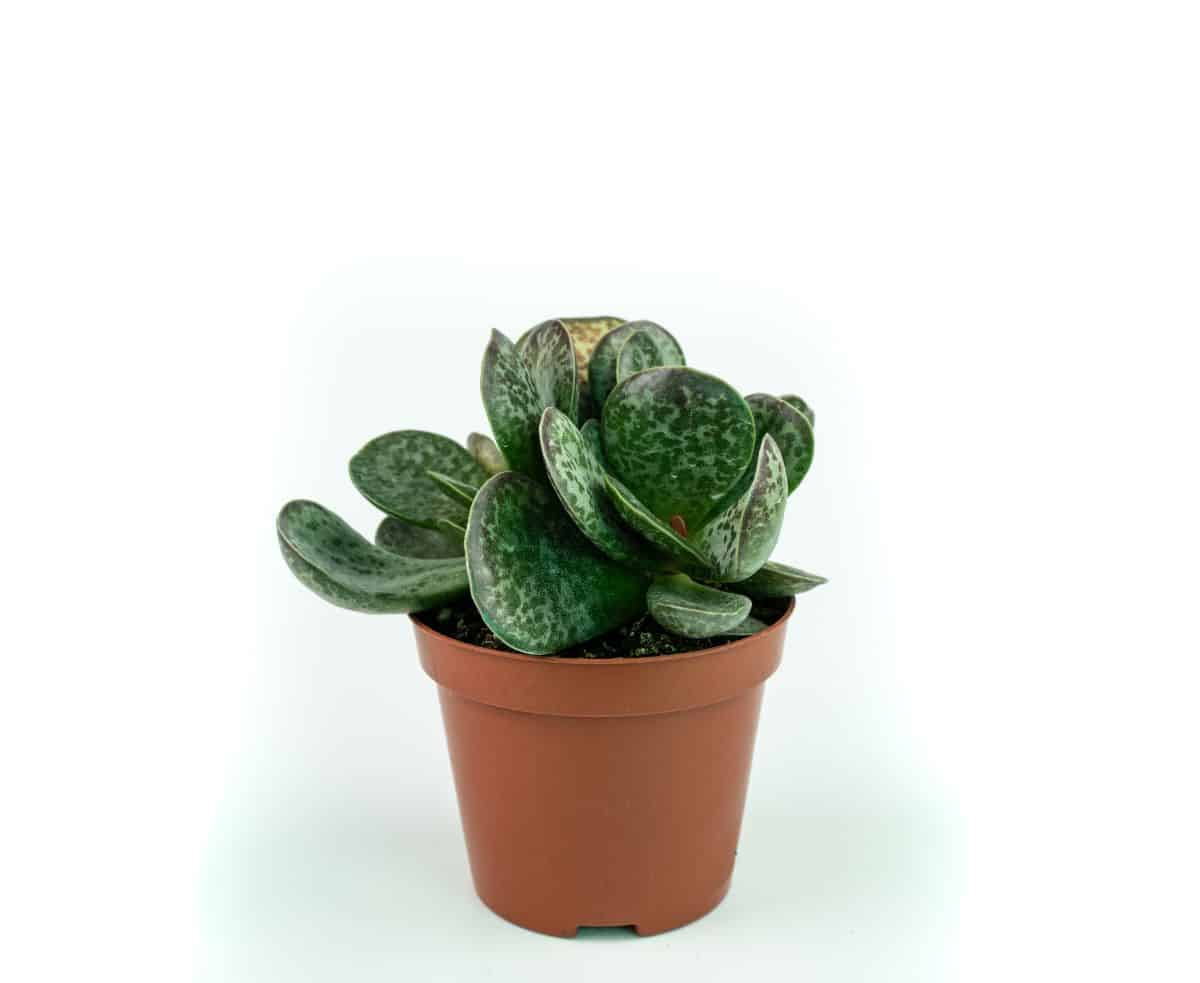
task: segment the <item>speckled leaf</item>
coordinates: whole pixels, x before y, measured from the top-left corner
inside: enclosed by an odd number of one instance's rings
[[[604,456],[600,422],[596,419],[592,419],[585,422],[580,428],[581,433],[597,460],[606,471],[607,469]]]
[[[441,519],[465,522],[468,507],[459,498],[449,494],[426,473],[431,469],[477,487],[488,477],[469,452],[449,438],[424,431],[406,430],[382,435],[367,443],[350,461],[350,478],[361,493],[381,510],[415,524],[436,528]]]
[[[662,627],[676,634],[693,638],[705,638],[725,634],[743,622],[749,614],[752,604],[749,598],[696,583],[683,573],[657,578],[648,590],[646,599],[649,612]]]
[[[682,353],[662,344],[660,339],[648,331],[639,330],[634,332],[622,346],[618,355],[617,368],[617,378],[618,382],[637,372],[656,367],[667,366],[680,366],[684,364]]]
[[[481,374],[481,394],[495,441],[511,468],[539,478],[544,474],[538,443],[538,426],[544,404],[532,380],[525,361],[511,341],[498,331],[493,331],[490,342],[485,352]]]
[[[287,503],[277,518],[277,532],[283,555],[290,569],[305,586],[339,607],[382,614],[415,611],[446,603],[463,594],[468,586],[466,566],[461,558],[420,558],[401,556],[370,543],[334,514],[314,502],[299,500]]]
[[[680,536],[670,525],[659,520],[636,496],[631,490],[610,474],[606,474],[604,478],[607,494],[621,517],[631,528],[651,543],[667,553],[679,566],[694,570],[707,570],[706,557],[691,543]]]
[[[414,525],[388,515],[383,519],[375,533],[375,545],[404,556],[435,559],[463,556],[464,552],[462,534],[451,530],[431,529]]]
[[[768,624],[752,616],[748,616],[745,620],[732,628],[725,631],[721,634],[731,637],[746,637],[757,633],[769,627]],[[742,585],[738,584],[740,590]]]
[[[475,483],[460,481],[452,476],[429,468],[426,473],[446,494],[461,501],[469,507],[482,481]]]
[[[786,597],[805,592],[827,582],[826,578],[777,562],[769,561],[751,577],[739,583],[737,588],[754,597],[763,598]]]
[[[814,448],[814,432],[810,421],[800,410],[779,398],[765,394],[752,394],[745,399],[753,412],[759,440],[767,433],[774,437],[783,455],[788,475],[788,489],[789,495],[799,485],[812,463]]]
[[[467,536],[467,564],[473,600],[490,629],[513,649],[530,654],[549,654],[590,639],[632,619],[644,610],[647,578],[626,569],[595,549],[561,508],[553,493],[537,482],[513,471],[492,477],[480,491],[471,510]]]
[[[755,424],[749,406],[733,388],[717,378],[687,367],[668,367],[647,370],[627,378],[614,389],[603,411],[602,428],[605,456],[610,468],[659,519],[668,522],[673,515],[681,515],[690,530],[697,528],[752,461],[755,447]]]
[[[517,347],[526,361],[531,379],[544,407],[553,406],[575,419],[577,411],[579,383],[572,339],[561,321],[553,320],[542,323],[523,336]]]
[[[776,544],[782,525],[787,499],[787,474],[781,453],[774,439],[768,434],[761,443],[753,479],[743,495],[721,512],[712,517],[696,534],[695,542],[706,557],[716,579],[725,582],[737,582],[749,577],[767,561]]]
[[[642,333],[657,345],[662,353],[663,364],[684,365],[685,361],[682,350],[677,341],[661,326],[649,321],[641,320],[627,322],[607,333],[597,345],[589,363],[589,386],[598,413],[602,411],[607,399],[618,382],[618,360],[621,349],[634,333]]]
[[[545,410],[540,427],[541,448],[548,476],[562,504],[579,529],[602,551],[616,561],[640,569],[655,569],[661,566],[662,556],[621,521],[604,485],[604,469],[585,436],[578,430],[567,415],[552,407]]]
[[[483,434],[473,432],[468,435],[467,442],[467,448],[477,462],[489,476],[510,469],[502,453],[491,438]]]
[[[461,522],[443,519],[438,521],[436,528],[448,534],[456,534],[460,537],[465,537],[466,531],[466,519]]]
[[[799,395],[789,394],[779,397],[784,401],[796,409],[809,420],[810,425],[815,428],[815,412]]]

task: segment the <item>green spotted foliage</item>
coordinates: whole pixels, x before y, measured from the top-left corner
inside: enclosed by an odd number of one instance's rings
[[[771,560],[789,500],[813,465],[815,414],[798,395],[749,394],[688,363],[676,338],[659,324],[604,315],[544,320],[512,340],[493,330],[480,369],[480,391],[491,434],[471,433],[463,444],[426,430],[396,430],[370,441],[350,459],[351,482],[383,514],[373,544],[324,507],[303,499],[287,503],[276,521],[277,538],[287,566],[302,584],[337,607],[376,613],[415,612],[470,599],[493,634],[509,648],[532,655],[551,655],[648,616],[681,638],[735,640],[768,627],[750,614],[751,606],[802,593],[825,582],[823,577]]]

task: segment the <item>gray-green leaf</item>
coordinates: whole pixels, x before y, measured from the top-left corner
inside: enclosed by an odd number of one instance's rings
[[[286,504],[277,518],[277,533],[283,555],[291,571],[306,587],[339,607],[374,613],[395,613],[416,611],[448,602],[462,595],[468,588],[466,565],[460,557],[428,558],[401,556],[370,543],[335,515],[313,501],[297,500]]]
[[[488,476],[468,451],[450,439],[437,434],[415,430],[404,430],[383,435],[367,443],[350,461],[350,477],[355,486],[366,498],[383,511],[418,525],[436,529],[442,519],[465,524],[468,506],[457,496],[447,494],[442,485],[429,476],[428,471],[433,470],[477,488]]]
[[[683,573],[657,578],[647,592],[647,605],[650,613],[661,626],[676,634],[693,638],[706,638],[727,633],[746,620],[752,605],[750,598],[726,592],[696,583]]]
[[[738,588],[753,597],[762,598],[786,597],[805,592],[827,582],[826,578],[778,562],[768,561],[754,575],[738,584]]]
[[[590,639],[632,619],[644,610],[647,578],[626,569],[594,548],[562,509],[553,493],[537,482],[513,471],[493,476],[480,491],[471,510],[467,536],[467,561],[472,597],[485,622],[499,638],[514,649],[530,654],[549,654]]]
[[[745,620],[732,628],[725,631],[721,634],[731,637],[747,637],[765,629],[770,626],[766,623],[752,616],[748,616]]]
[[[785,402],[792,406],[808,419],[811,426],[815,427],[815,411],[800,396],[792,394],[788,394],[779,397]]]
[[[753,412],[759,440],[768,432],[778,444],[787,468],[789,495],[800,484],[812,463],[814,448],[814,432],[809,418],[800,410],[782,399],[765,394],[752,394],[745,399]]]
[[[749,406],[731,386],[719,379],[687,367],[666,367],[647,370],[627,378],[614,389],[603,410],[602,429],[606,461],[615,475],[664,522],[676,515],[682,516],[689,529],[696,529],[753,461],[755,446],[755,422]]]
[[[620,348],[617,363],[617,378],[618,382],[637,372],[656,367],[669,366],[680,366],[684,364],[683,357],[677,346],[664,344],[662,338],[651,331],[636,330]]]
[[[589,385],[597,413],[601,413],[608,397],[618,382],[618,360],[622,348],[634,333],[643,334],[656,345],[661,354],[662,364],[671,365],[684,365],[685,361],[681,347],[671,334],[656,323],[644,320],[626,322],[606,333],[596,346],[589,363]]]
[[[511,468],[539,478],[544,474],[538,444],[538,426],[544,405],[524,359],[510,340],[498,331],[494,331],[484,355],[481,373],[481,392],[485,410],[497,444]]]
[[[375,534],[375,545],[403,556],[426,558],[439,558],[460,557],[464,555],[462,532],[445,529],[431,529],[415,525],[388,515],[380,523]]]
[[[724,582],[737,582],[749,577],[767,561],[777,542],[782,526],[788,491],[785,464],[775,440],[768,433],[761,443],[756,466],[751,482],[740,498],[710,519],[696,534],[695,543],[704,555],[717,580]]]
[[[527,363],[530,377],[539,396],[543,407],[554,406],[575,420],[577,415],[579,383],[572,339],[562,321],[552,320],[540,324],[523,336],[517,347]]]
[[[550,406],[544,412],[540,428],[541,447],[548,476],[562,504],[579,529],[600,549],[614,560],[639,569],[655,569],[661,566],[662,556],[621,522],[605,488],[603,467],[588,440],[564,413]]]

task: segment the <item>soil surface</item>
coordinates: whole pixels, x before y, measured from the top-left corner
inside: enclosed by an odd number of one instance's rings
[[[701,650],[737,640],[731,636],[719,636],[703,639],[684,638],[667,632],[647,614],[624,625],[575,647],[555,653],[554,657],[595,659],[612,658],[639,658]],[[457,640],[482,647],[506,651],[514,651],[497,638],[485,624],[469,596],[453,604],[414,614],[415,618],[434,630]],[[756,602],[750,614],[768,625],[773,624],[785,611],[790,597],[775,600]]]

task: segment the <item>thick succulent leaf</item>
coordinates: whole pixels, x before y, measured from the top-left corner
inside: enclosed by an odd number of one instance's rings
[[[369,442],[350,461],[350,474],[352,482],[366,498],[383,511],[416,524],[436,528],[442,519],[465,523],[468,507],[459,497],[449,494],[428,473],[431,469],[476,487],[488,477],[468,451],[450,439],[440,435],[418,430],[405,430],[382,435]]]
[[[436,528],[450,535],[456,535],[461,538],[466,536],[466,522],[465,518],[462,522],[444,519],[438,522]]]
[[[769,627],[768,624],[752,616],[748,616],[745,620],[732,628],[725,631],[721,634],[731,637],[746,637],[757,633]]]
[[[529,654],[549,654],[590,639],[632,619],[644,610],[647,578],[621,566],[594,548],[561,508],[553,493],[537,482],[513,471],[492,477],[480,491],[471,510],[467,535],[467,561],[472,597],[486,624],[510,647]]]
[[[826,578],[778,562],[768,561],[754,575],[738,584],[738,589],[756,598],[769,598],[786,597],[805,592],[827,582]]]
[[[621,349],[634,333],[643,333],[660,347],[664,364],[683,365],[685,361],[682,350],[677,341],[661,326],[649,321],[640,320],[627,322],[608,332],[597,345],[589,363],[589,385],[597,412],[602,412],[607,399],[618,382],[618,361]]]
[[[460,500],[469,507],[478,489],[482,482],[472,483],[461,481],[449,475],[430,469],[426,474],[447,494]]]
[[[602,551],[616,561],[640,569],[658,569],[662,563],[662,556],[622,522],[605,488],[603,466],[589,442],[565,413],[551,407],[545,410],[540,427],[541,448],[548,476],[565,509],[580,530]]]
[[[749,406],[733,388],[719,379],[688,367],[668,367],[646,370],[624,380],[613,391],[604,408],[601,422],[605,454],[609,467],[658,518],[668,522],[673,515],[681,515],[689,529],[697,528],[752,462],[755,448],[755,423]]]
[[[553,406],[575,419],[577,411],[579,382],[572,340],[564,325],[557,319],[540,324],[523,336],[517,347],[527,363],[531,379],[544,407]]]
[[[544,404],[532,380],[526,362],[511,341],[498,331],[493,331],[483,359],[481,374],[481,392],[485,410],[497,445],[511,468],[539,478],[544,474],[538,443],[538,427]]]
[[[708,570],[706,558],[695,545],[680,536],[670,525],[659,520],[636,496],[631,490],[610,474],[605,474],[604,478],[607,494],[621,517],[629,526],[649,542],[663,550],[677,565],[686,569],[704,571]]]
[[[724,582],[739,582],[755,573],[769,558],[777,542],[782,526],[788,491],[785,464],[775,440],[768,433],[761,443],[754,474],[749,486],[740,498],[712,517],[695,535],[695,542],[704,555],[717,580]]]
[[[388,515],[383,519],[375,533],[375,545],[404,556],[435,559],[440,558],[460,557],[464,555],[462,534],[451,530],[431,529],[418,526]]]
[[[789,394],[779,397],[785,402],[789,404],[807,418],[811,426],[815,427],[815,412],[799,395]]]
[[[640,330],[634,332],[620,349],[617,364],[617,378],[618,382],[637,372],[656,367],[667,366],[680,366],[684,364],[682,353],[672,346],[664,345],[659,337],[649,331]]]
[[[814,448],[814,435],[812,424],[802,411],[779,398],[765,394],[752,394],[745,399],[753,412],[759,440],[768,433],[774,438],[782,453],[787,469],[789,494],[799,485],[812,463]]]
[[[468,586],[466,566],[461,557],[425,558],[398,555],[369,542],[334,514],[314,502],[299,500],[287,503],[277,518],[277,532],[283,555],[290,569],[305,586],[334,604],[354,610],[382,613],[411,612],[445,603],[463,594]]]
[[[657,578],[647,592],[647,605],[650,613],[659,624],[672,633],[693,638],[706,638],[727,633],[743,622],[749,614],[752,604],[750,598],[730,593],[696,583],[683,573]]]
[[[468,435],[467,442],[467,448],[477,462],[489,476],[510,469],[502,453],[491,438],[483,434],[473,432]]]
[[[600,424],[597,419],[592,419],[585,422],[580,428],[580,432],[595,456],[596,459],[605,470],[607,470],[605,462]]]

